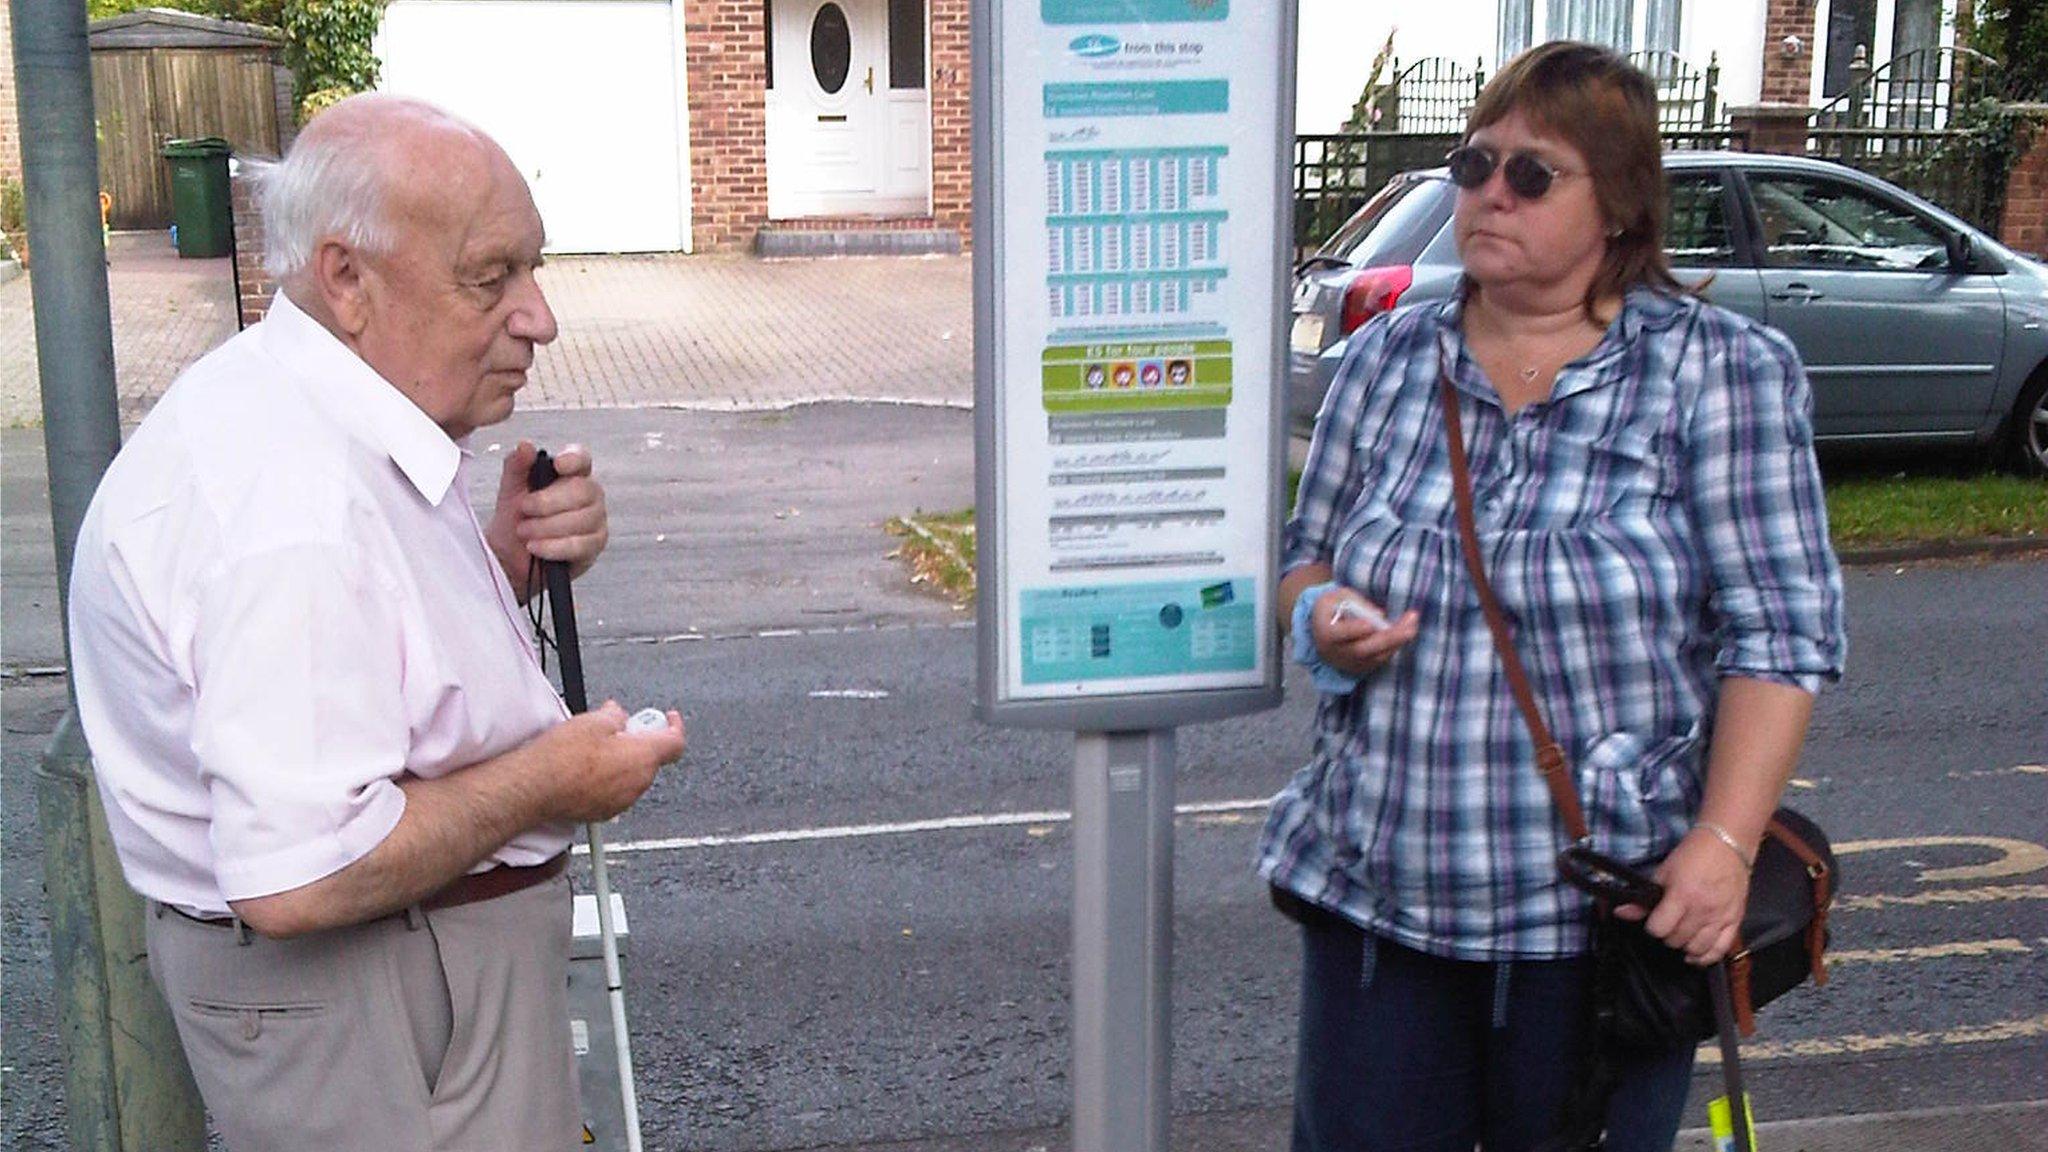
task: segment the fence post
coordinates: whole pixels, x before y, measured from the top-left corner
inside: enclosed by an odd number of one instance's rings
[[[1855,48],[1849,68],[1849,128],[1860,129],[1867,127],[1866,86],[1871,70],[1866,46],[1858,44]],[[1845,163],[1851,160],[1857,148],[1857,137],[1852,134],[1841,137],[1840,157]]]
[[[1701,128],[1709,130],[1718,122],[1718,112],[1717,108],[1720,67],[1718,63],[1718,52],[1710,52],[1709,62],[1705,75],[1705,91],[1703,101]]]
[[[1760,104],[1733,107],[1729,108],[1730,126],[1733,131],[1743,135],[1747,151],[1788,155],[1806,155],[1809,123],[1814,111],[1809,105]]]

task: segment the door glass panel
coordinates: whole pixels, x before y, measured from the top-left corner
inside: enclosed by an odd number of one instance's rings
[[[1751,188],[1762,229],[1765,265],[1771,267],[1887,271],[1939,270],[1947,266],[1945,235],[1903,205],[1836,181],[1794,176],[1751,177]]]
[[[1674,265],[1690,267],[1714,267],[1732,265],[1735,261],[1735,249],[1725,210],[1724,183],[1719,173],[1673,175],[1669,189],[1669,214],[1667,219],[1665,241],[1667,256]]]
[[[774,18],[772,0],[763,0],[762,11],[765,88],[772,90],[775,85],[774,62]]]
[[[889,0],[889,27],[890,89],[915,90],[925,88],[925,0]]]
[[[818,12],[811,27],[810,46],[812,64],[819,87],[827,94],[837,94],[844,86],[851,67],[851,42],[849,26],[845,13],[838,4],[827,3]]]

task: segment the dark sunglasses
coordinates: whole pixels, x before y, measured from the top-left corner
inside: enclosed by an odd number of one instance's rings
[[[1502,171],[1506,185],[1518,198],[1535,201],[1545,195],[1555,180],[1574,174],[1548,164],[1531,153],[1513,152],[1502,162],[1492,150],[1474,145],[1464,145],[1450,151],[1445,158],[1450,178],[1458,187],[1470,191],[1484,187],[1498,166]]]

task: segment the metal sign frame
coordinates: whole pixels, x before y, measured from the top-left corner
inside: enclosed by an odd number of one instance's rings
[[[1046,27],[1036,44],[1006,44],[1003,10],[1027,6],[978,0],[972,5],[977,478],[978,668],[977,716],[996,725],[1100,731],[1155,729],[1268,709],[1281,700],[1281,640],[1274,609],[1286,457],[1287,316],[1292,262],[1290,144],[1292,139],[1297,14],[1295,0],[1038,0],[1028,6]],[[1223,267],[1216,279],[1265,284],[1228,297],[1234,310],[1224,337],[1259,328],[1240,319],[1250,307],[1264,306],[1267,327],[1260,347],[1232,338],[1225,419],[1242,419],[1264,403],[1263,460],[1239,461],[1244,444],[1226,439],[1223,484],[1264,484],[1263,556],[1223,580],[1249,580],[1254,618],[1253,678],[1218,686],[1216,677],[1140,674],[1102,691],[1078,684],[1071,694],[1047,697],[1013,691],[1012,673],[1025,647],[1012,598],[1021,595],[1008,561],[1013,549],[1009,485],[1019,479],[1009,449],[1012,421],[1049,417],[1048,362],[1010,363],[1011,326],[1050,297],[1047,244],[1020,252],[1006,244],[1011,212],[1037,210],[1051,220],[1050,194],[1038,205],[1007,202],[1011,166],[1049,164],[1053,133],[1029,141],[1005,140],[1006,106],[1020,99],[1047,109],[1068,91],[1112,86],[1047,82],[1057,66],[1071,79],[1076,64],[1040,49],[1053,42],[1077,55],[1146,51],[1205,34],[1222,53],[1263,33],[1273,37],[1273,72],[1199,66],[1173,73],[1205,79],[1159,82],[1158,89],[1201,87],[1226,93],[1223,108],[1210,107],[1222,174],[1231,231],[1255,230],[1253,240],[1216,241],[1225,253],[1264,253],[1264,267]],[[1245,114],[1228,95],[1239,88],[1240,72],[1274,84],[1271,118]],[[1120,581],[1131,586],[1152,579],[1200,580],[1190,568]],[[1201,335],[1160,335],[1165,344],[1215,338]],[[1104,575],[1094,592],[1113,594],[1120,588]],[[1135,82],[1117,87],[1145,89],[1144,76],[1126,72]],[[1029,410],[1012,400],[1029,395]],[[1048,322],[1045,344],[1057,335]]]

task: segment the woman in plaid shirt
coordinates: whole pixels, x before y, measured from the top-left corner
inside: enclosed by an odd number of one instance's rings
[[[1695,298],[1673,279],[1661,251],[1665,202],[1654,85],[1612,51],[1552,42],[1511,61],[1481,94],[1451,167],[1466,288],[1459,299],[1394,311],[1356,334],[1322,411],[1285,541],[1280,603],[1289,612],[1295,652],[1320,689],[1314,756],[1277,797],[1262,836],[1260,873],[1304,923],[1304,977],[1294,1140],[1296,1152],[1378,1149],[1513,1152],[1550,1139],[1585,1061],[1590,903],[1559,881],[1554,858],[1568,840],[1541,779],[1460,551],[1439,381],[1454,386],[1466,435],[1484,566],[1507,612],[1542,711],[1571,763],[1597,848],[1624,860],[1653,861],[1666,893],[1646,927],[1702,966],[1730,951],[1757,843],[1795,764],[1819,685],[1840,675],[1845,644],[1840,574],[1828,541],[1802,365],[1782,335]],[[1686,1100],[1691,1049],[1630,1069],[1608,1110],[1608,1152],[1669,1149]]]

